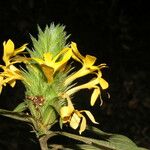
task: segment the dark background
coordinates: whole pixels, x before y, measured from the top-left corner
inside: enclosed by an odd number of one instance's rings
[[[90,109],[95,115],[100,124],[98,127],[104,131],[123,134],[129,137],[140,146],[146,147],[150,149],[150,124],[149,120],[150,112],[150,79],[150,62],[149,57],[150,45],[150,20],[149,5],[143,0],[94,0],[43,0],[39,1],[33,0],[4,0],[0,2],[0,53],[2,57],[2,44],[4,40],[12,39],[17,47],[24,43],[30,43],[29,33],[35,36],[37,33],[37,24],[44,28],[46,24],[50,24],[51,22],[58,23],[65,25],[67,33],[71,34],[70,41],[76,42],[81,53],[85,55],[86,54],[94,55],[98,58],[97,63],[108,63],[109,68],[104,70],[104,78],[109,81],[110,86],[107,92],[109,92],[112,98],[108,99],[104,96],[104,103],[102,107],[99,107],[99,103]],[[28,132],[32,129],[27,125],[4,117],[0,117],[0,149],[5,150],[9,149],[13,150],[28,149],[39,149],[39,146],[34,134]],[[11,110],[23,99],[24,89],[20,83],[13,89],[7,87],[4,89],[0,97],[0,108],[3,108]],[[81,106],[89,107],[86,98],[89,98],[83,94],[79,94]]]

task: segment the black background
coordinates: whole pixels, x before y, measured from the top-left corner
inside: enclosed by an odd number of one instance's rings
[[[67,33],[71,35],[69,41],[73,41],[77,43],[80,51],[83,55],[89,54],[98,57],[97,64],[106,62],[110,68],[104,70],[104,78],[108,80],[110,86],[107,92],[109,92],[112,97],[108,100],[104,93],[104,103],[102,107],[99,107],[99,102],[96,103],[97,105],[93,107],[89,107],[89,101],[87,102],[88,95],[80,93],[77,98],[81,106],[91,110],[95,114],[96,118],[100,123],[98,127],[104,131],[123,134],[129,137],[140,146],[150,148],[150,129],[149,125],[150,105],[150,82],[149,78],[150,74],[150,62],[149,57],[150,45],[150,19],[149,6],[147,1],[141,0],[127,1],[129,0],[73,0],[39,0],[39,2],[35,0],[6,0],[0,2],[0,54],[2,57],[2,44],[4,40],[12,39],[17,47],[25,43],[30,43],[29,33],[36,36],[37,32],[37,24],[44,28],[46,24],[50,24],[51,22],[58,23],[65,25]],[[34,149],[39,149],[39,146],[34,134],[29,133],[30,127],[19,122],[4,117],[0,117],[0,149],[8,149],[15,150],[31,148]],[[19,81],[17,86],[13,89],[6,87],[3,91],[0,97],[0,108],[3,108],[11,110],[23,99],[24,89]]]

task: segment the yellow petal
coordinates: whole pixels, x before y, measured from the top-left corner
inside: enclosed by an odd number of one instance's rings
[[[78,86],[76,86],[68,90],[67,93],[69,95],[71,95],[83,89],[91,89],[95,87],[95,85],[99,83],[98,81],[100,81],[96,79],[92,79],[92,80],[84,84],[82,84]]]
[[[42,64],[41,66],[42,70],[43,71],[45,76],[46,76],[48,83],[50,83],[53,79],[53,77],[54,69],[46,65]]]
[[[44,64],[44,61],[42,59],[38,58],[32,58],[33,60],[40,64]]]
[[[0,69],[1,67],[2,69],[6,67],[4,65],[0,65]]]
[[[99,69],[97,75],[100,79],[102,77],[102,73]]]
[[[107,81],[106,82],[103,78],[99,78],[100,85],[102,88],[103,89],[107,89],[109,85]]]
[[[73,51],[73,53],[72,57],[77,61],[82,62],[80,61],[84,59],[84,56],[81,55],[77,48],[77,44],[73,42],[71,42],[71,47]]]
[[[3,83],[3,78],[4,77],[0,76],[0,95],[2,91],[3,84],[2,81]]]
[[[56,71],[64,66],[64,64],[66,64],[70,58],[71,58],[72,54],[71,50],[68,50],[60,61],[56,62],[55,62],[53,67],[54,67]]]
[[[65,82],[65,85],[67,85],[79,78],[83,76],[84,76],[88,75],[91,71],[87,69],[83,68],[82,68],[76,72],[70,76],[69,75]]]
[[[2,85],[0,85],[0,95],[2,91]]]
[[[96,57],[90,55],[86,55],[85,59],[84,60],[85,65],[88,67],[92,66],[95,62],[96,61]]]
[[[82,119],[79,131],[80,135],[86,128],[86,119],[82,114]]]
[[[6,42],[3,42],[4,52],[3,56],[3,60],[7,66],[9,64],[9,60],[12,55],[13,57],[14,49],[14,44],[10,39]]]
[[[25,44],[20,47],[16,49],[15,50],[13,56],[18,55],[16,54],[20,53],[25,50],[25,49],[27,45],[28,44]]]
[[[16,82],[16,80],[14,79],[11,80],[7,83],[13,88],[15,86]]]
[[[61,57],[68,51],[72,49],[69,48],[67,47],[63,49],[53,58],[54,63],[55,62],[57,62],[60,58]]]
[[[14,72],[19,71],[14,65],[10,65],[9,68],[10,70]]]
[[[68,122],[71,115],[73,111],[72,107],[67,106],[63,106],[60,110],[60,115],[63,121],[63,123],[64,123]]]
[[[26,63],[32,60],[31,58],[24,57],[18,56],[16,56],[11,59],[11,64],[21,63],[23,63],[21,62]]]
[[[98,124],[98,122],[96,122],[94,117],[90,111],[85,110],[81,111],[86,113],[86,114],[93,123]]]
[[[51,53],[46,53],[42,56],[44,56],[44,61],[47,66],[50,66],[52,61],[52,57]]]
[[[74,113],[70,121],[70,125],[73,129],[77,129],[80,123],[81,118],[75,113]]]
[[[4,76],[8,78],[5,78],[5,83],[7,83],[11,80],[13,79],[14,81],[14,79],[17,80],[15,79],[21,80],[22,78],[21,73],[20,75],[20,70],[15,67],[16,66],[11,65],[9,68],[5,68],[4,72],[3,73]]]
[[[3,80],[3,77],[1,75],[0,78],[0,84]]]
[[[100,90],[98,86],[97,88],[95,88],[92,94],[91,99],[91,105],[92,107],[95,103],[97,99],[100,94]]]
[[[12,87],[14,87],[16,83],[16,78],[13,76],[9,76],[11,77],[6,77],[8,78],[4,79],[4,83],[6,83],[10,85]]]

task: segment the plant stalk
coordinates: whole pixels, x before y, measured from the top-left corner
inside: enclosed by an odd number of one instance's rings
[[[54,136],[58,134],[57,133],[50,131],[49,130],[48,134],[46,134],[42,136],[39,138],[39,142],[41,150],[48,150],[48,142],[47,144],[48,140],[49,139]]]
[[[41,150],[48,150],[47,140],[48,140],[45,134],[44,136],[43,136],[40,138],[39,139],[40,146]]]

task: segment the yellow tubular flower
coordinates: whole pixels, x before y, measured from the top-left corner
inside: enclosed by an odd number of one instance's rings
[[[8,66],[6,67],[4,66],[2,67],[4,71],[0,74],[0,83],[1,81],[0,86],[0,94],[2,90],[2,86],[6,86],[6,84],[8,84],[12,87],[14,87],[16,83],[16,80],[22,80],[23,79],[20,73],[20,70],[15,67],[14,65],[10,65],[8,68]]]
[[[67,94],[70,96],[75,93],[83,89],[93,89],[93,92],[91,96],[91,105],[92,107],[95,103],[99,95],[102,105],[101,93],[100,88],[101,86],[101,89],[107,89],[109,85],[107,81],[106,81],[102,78],[102,74],[101,69],[107,67],[106,64],[101,64],[97,66],[94,65],[96,61],[96,57],[90,55],[86,55],[85,57],[80,54],[77,48],[77,47],[76,43],[72,42],[71,44],[72,54],[72,58],[81,63],[82,65],[81,69],[79,70],[67,77],[64,84],[67,86],[77,79],[81,77],[85,76],[89,74],[95,74],[97,77],[94,78],[88,82],[81,85],[75,86],[67,90],[66,93]]]
[[[96,100],[97,100],[98,96],[100,96],[100,94],[101,94],[99,86],[103,89],[107,89],[108,87],[109,86],[107,81],[106,81],[102,78],[102,74],[100,70],[97,74],[97,78],[95,78],[84,84],[77,86],[74,87],[70,89],[65,93],[69,95],[69,96],[83,89],[94,89],[93,93],[91,97],[91,106],[92,106],[94,105]],[[102,102],[101,97],[100,97],[101,103],[102,105]]]
[[[82,68],[78,71],[73,74],[66,79],[65,84],[65,85],[69,85],[72,82],[78,78],[79,78],[94,72],[97,71],[101,72],[99,70],[107,66],[105,65],[107,64],[103,64],[96,66],[94,64],[96,60],[96,57],[90,55],[86,55],[85,57],[80,54],[75,43],[72,42],[71,46],[72,50],[72,58],[73,58],[78,61],[82,64]]]
[[[10,84],[11,87],[14,87],[16,82],[16,80],[22,80],[22,77],[20,73],[20,70],[15,67],[14,64],[25,61],[27,61],[27,59],[26,58],[17,56],[18,57],[13,57],[20,53],[24,51],[26,47],[27,44],[25,44],[19,48],[15,49],[15,47],[13,41],[9,39],[6,43],[4,40],[3,44],[4,50],[3,54],[3,58],[2,58],[5,64],[6,65],[0,65],[0,68],[4,71],[0,72],[0,93],[2,90],[2,86],[5,86],[7,83]]]
[[[57,71],[64,67],[64,66],[68,61],[71,58],[72,52],[70,48],[64,48],[60,53],[53,58],[50,52],[44,54],[43,59],[37,58],[33,58],[33,60],[34,60],[39,64],[40,64],[43,71],[48,80],[49,83],[52,79],[52,75]]]
[[[69,97],[67,97],[68,103],[68,105],[67,106],[63,106],[60,110],[60,115],[63,123],[69,123],[70,127],[74,129],[77,129],[79,126],[79,133],[81,134],[86,128],[86,118],[80,113],[85,113],[93,123],[98,124],[95,120],[95,119],[91,112],[87,110],[83,110],[79,111],[74,109],[73,105]]]
[[[15,56],[20,53],[24,51],[26,47],[27,44],[25,44],[19,48],[15,49],[15,47],[13,41],[9,39],[6,43],[6,41],[3,42],[4,52],[3,57],[3,61],[4,61],[6,66],[10,64],[10,61],[11,57]]]
[[[16,82],[16,80],[21,80],[22,78],[21,73],[20,75],[20,70],[15,67],[16,66],[10,65],[8,69],[7,67],[2,69],[4,69],[4,72],[1,73],[1,76],[3,76],[3,84],[7,84],[6,83],[10,84],[11,87],[14,87]]]
[[[83,62],[82,61],[84,58],[84,56],[82,56],[77,48],[77,47],[76,43],[72,42],[71,43],[71,48],[73,53],[72,58],[79,62]]]

